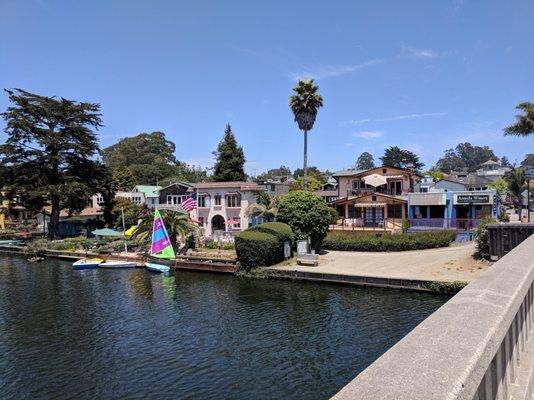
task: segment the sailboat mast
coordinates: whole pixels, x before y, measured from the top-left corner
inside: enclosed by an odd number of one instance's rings
[[[125,208],[121,207],[122,220],[123,232],[124,240],[125,252],[127,253],[128,251],[126,238],[125,233],[125,224],[124,213],[124,209]]]

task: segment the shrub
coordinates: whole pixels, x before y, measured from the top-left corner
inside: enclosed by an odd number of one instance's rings
[[[431,291],[435,293],[444,294],[455,294],[461,290],[466,286],[467,286],[468,282],[461,281],[443,282],[438,281],[434,281],[424,285],[424,286]]]
[[[383,235],[379,237],[370,235],[356,235],[349,232],[330,232],[324,242],[324,248],[332,250],[353,251],[364,251],[377,252],[417,250],[431,248],[446,247],[455,240],[456,232],[452,231],[438,231],[436,232],[420,233],[397,235]]]
[[[290,192],[282,197],[278,209],[277,220],[285,223],[289,225],[294,233],[295,239],[310,239],[312,247],[317,250],[321,249],[322,243],[327,234],[332,215],[329,207],[325,201],[314,194],[306,191],[299,190]]]
[[[294,237],[293,232],[290,226],[284,223],[280,222],[269,222],[261,224],[248,228],[248,231],[255,231],[267,233],[271,234],[277,237],[282,243],[282,246],[284,241],[290,241],[292,244],[294,241]]]
[[[477,251],[475,255],[478,258],[486,259],[490,259],[489,234],[488,236],[487,225],[498,222],[492,218],[486,218],[481,222],[477,228],[476,233],[475,240],[477,244]]]
[[[269,266],[277,263],[283,260],[283,250],[280,245],[280,240],[274,234],[263,232],[250,230],[246,230],[235,236],[235,245],[237,256],[242,268],[249,270],[254,267],[265,266]]]

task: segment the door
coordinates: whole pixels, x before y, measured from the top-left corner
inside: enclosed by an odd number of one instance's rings
[[[220,215],[215,215],[212,219],[212,232],[217,231],[224,231],[225,229],[225,219]]]

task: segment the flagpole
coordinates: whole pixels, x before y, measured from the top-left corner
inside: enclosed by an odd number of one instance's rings
[[[126,231],[125,228],[124,210],[124,207],[121,207],[122,220],[123,230],[124,242],[125,250],[126,254],[128,251],[126,238],[125,231]]]

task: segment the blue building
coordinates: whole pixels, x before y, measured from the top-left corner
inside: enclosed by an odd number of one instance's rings
[[[408,193],[408,212],[409,232],[417,232],[447,229],[458,230],[457,240],[472,240],[478,224],[484,219],[488,217],[498,218],[500,211],[500,199],[495,189],[482,191],[455,191],[420,193]]]

